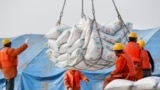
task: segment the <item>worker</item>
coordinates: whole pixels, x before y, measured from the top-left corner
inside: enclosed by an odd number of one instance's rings
[[[123,45],[120,43],[116,43],[113,47],[113,49],[117,58],[116,61],[115,70],[112,71],[109,77],[107,77],[104,81],[103,86],[103,90],[105,89],[105,88],[108,84],[110,82],[113,80],[118,79],[125,79],[134,81],[135,79],[135,74],[136,74],[133,61],[129,59],[131,59],[128,54],[123,51]]]
[[[142,48],[141,55],[142,60],[143,64],[142,62],[143,66],[143,77],[151,76],[151,73],[154,72],[154,62],[151,55],[149,51],[144,48],[145,46],[145,41],[141,39],[141,40],[138,41],[139,46]]]
[[[27,44],[28,40],[29,39],[26,39],[24,44],[17,48],[13,48],[11,47],[12,43],[8,38],[4,38],[2,41],[3,47],[0,51],[0,59],[1,69],[4,76],[5,82],[6,90],[14,90],[14,80],[17,75],[17,71],[18,59],[18,55],[22,53],[28,46]]]
[[[137,42],[137,37],[138,37],[136,33],[134,32],[130,32],[129,37],[128,35],[129,41],[128,42],[125,46],[124,51],[128,54],[129,54],[132,59],[130,60],[133,60],[136,71],[136,75],[135,79],[138,80],[143,78],[143,69],[142,60],[140,59],[141,53],[141,49]]]
[[[64,77],[64,83],[66,90],[80,90],[80,80],[84,81],[85,82],[88,84],[89,80],[87,77],[78,70],[74,69],[69,69],[65,72]]]

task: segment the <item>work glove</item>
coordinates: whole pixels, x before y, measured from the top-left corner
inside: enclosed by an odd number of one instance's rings
[[[26,38],[25,43],[26,44],[28,44],[28,39],[30,38]]]

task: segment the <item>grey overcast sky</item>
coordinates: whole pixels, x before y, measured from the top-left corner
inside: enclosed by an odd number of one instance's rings
[[[0,0],[0,37],[13,37],[24,34],[44,34],[48,32],[52,27],[54,27],[59,18],[59,17],[62,7],[64,0]],[[158,27],[160,26],[160,0],[115,0],[115,2],[124,21],[125,22],[129,22],[133,23],[133,28],[136,29],[148,29]],[[117,15],[113,5],[112,0],[94,0],[95,12],[97,22],[101,24],[107,24],[115,20],[115,18]],[[72,26],[78,23],[81,17],[81,1],[83,0],[66,0],[66,4],[64,10],[63,16],[61,22],[70,26]],[[85,15],[91,17],[92,19],[92,15],[91,0],[84,0],[84,11]]]

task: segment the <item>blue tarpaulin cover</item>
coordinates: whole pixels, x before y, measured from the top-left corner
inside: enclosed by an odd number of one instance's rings
[[[16,47],[20,46],[24,42],[26,38],[29,38],[29,43],[28,41],[29,46],[26,51],[19,55],[18,75],[17,76],[15,79],[15,90],[65,90],[63,80],[63,76],[66,69],[65,68],[61,68],[55,67],[53,62],[48,59],[45,53],[48,48],[46,47],[47,39],[43,36],[45,35],[35,34],[25,34],[27,35],[22,35],[17,37],[11,38],[12,42],[12,47],[16,48]],[[160,37],[159,39],[160,33],[160,27],[156,28],[143,30],[133,30],[139,35],[137,36],[142,38],[147,42],[146,45],[146,50],[147,48],[150,52],[154,60],[155,66],[155,70],[153,74],[154,75],[159,75],[160,73],[160,69],[159,65],[160,59]],[[102,88],[104,78],[109,75],[109,73],[114,69],[114,65],[113,67],[106,69],[94,71],[89,71],[85,70],[81,71],[88,77],[90,82],[89,82],[88,86],[86,83],[82,82],[81,83],[81,90],[101,90]],[[0,90],[5,90],[5,81],[2,73],[0,70]],[[0,43],[0,48],[2,48],[2,47],[1,41]],[[1,38],[0,38],[0,41],[3,39]]]

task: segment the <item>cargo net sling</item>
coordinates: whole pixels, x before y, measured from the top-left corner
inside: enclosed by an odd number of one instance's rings
[[[79,22],[73,26],[69,26],[61,23],[61,18],[63,14],[63,11],[65,3],[64,3],[62,11],[60,15],[60,18],[57,25],[55,26],[49,31],[45,34],[45,36],[48,40],[47,45],[48,45],[48,49],[46,52],[47,57],[53,62],[54,62],[55,66],[60,67],[77,69],[82,70],[98,70],[107,68],[112,67],[115,63],[115,59],[116,57],[112,49],[114,43],[119,42],[125,43],[127,42],[127,38],[126,37],[129,32],[132,28],[132,24],[128,23],[124,24],[120,17],[116,18],[116,20],[111,23],[102,25],[96,22],[95,17],[95,13],[93,4],[93,0],[92,1],[93,20],[90,17],[86,17],[82,8],[82,15]]]

